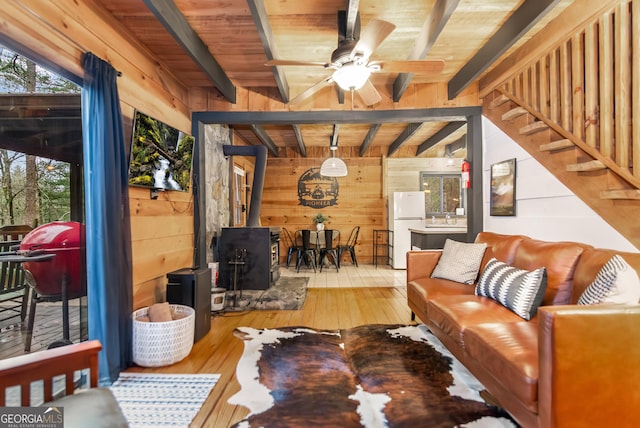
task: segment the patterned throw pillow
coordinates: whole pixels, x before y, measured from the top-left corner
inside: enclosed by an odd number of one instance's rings
[[[467,284],[473,284],[477,277],[480,266],[486,247],[486,243],[477,244],[473,243],[464,243],[448,239],[447,238],[440,258],[431,276],[433,278],[441,278]]]
[[[518,269],[496,259],[492,258],[487,264],[481,275],[475,290],[476,295],[488,297],[498,302],[526,320],[530,320],[536,314],[537,310],[543,299],[547,284],[546,268],[542,267],[532,271]]]
[[[640,281],[636,271],[619,255],[615,255],[603,266],[596,276],[593,282],[587,287],[578,300],[577,304],[584,305],[607,303],[632,304],[638,303],[640,299]]]

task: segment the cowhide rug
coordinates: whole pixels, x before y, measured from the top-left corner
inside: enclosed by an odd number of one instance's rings
[[[446,349],[424,326],[403,326],[368,325],[345,330],[321,331],[299,327],[260,330],[244,327],[236,329],[235,334],[244,340],[245,349],[237,367],[237,377],[242,389],[229,399],[229,403],[245,406],[250,410],[250,415],[235,427],[422,427],[512,427],[516,426],[505,412],[484,403],[479,394],[483,387]]]

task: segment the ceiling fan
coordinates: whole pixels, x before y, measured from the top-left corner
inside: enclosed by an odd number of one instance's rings
[[[332,75],[321,80],[292,99],[288,104],[299,104],[320,90],[335,82],[343,91],[356,91],[368,107],[381,101],[382,97],[369,79],[370,75],[377,72],[396,73],[420,73],[439,74],[443,69],[445,64],[443,60],[412,60],[390,61],[370,60],[371,55],[395,28],[394,24],[383,20],[373,19],[364,29],[359,37],[348,38],[340,37],[338,43],[338,47],[332,52],[330,63],[274,59],[265,64],[271,66],[321,66],[327,69],[334,69]]]

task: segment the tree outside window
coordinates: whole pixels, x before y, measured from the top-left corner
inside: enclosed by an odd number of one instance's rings
[[[434,215],[442,215],[448,213],[455,213],[457,208],[464,208],[464,203],[463,194],[461,186],[461,178],[460,174],[446,174],[427,172],[420,172],[420,189],[425,192],[425,211],[427,216]]]

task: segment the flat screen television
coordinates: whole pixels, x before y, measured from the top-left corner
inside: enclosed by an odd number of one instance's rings
[[[141,186],[161,190],[167,190],[188,191],[190,184],[194,141],[193,137],[139,111],[135,111],[129,169],[129,184],[133,186]]]

